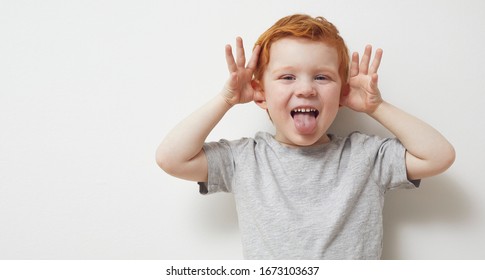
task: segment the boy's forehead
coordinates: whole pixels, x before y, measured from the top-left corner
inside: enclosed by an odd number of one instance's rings
[[[285,37],[277,40],[272,43],[270,50],[270,52],[276,49],[279,50],[284,50],[307,49],[311,49],[319,51],[329,52],[329,55],[337,55],[337,49],[333,46],[324,41],[320,41],[312,40],[305,38],[300,38],[290,36],[292,37]]]
[[[290,67],[292,63],[303,63],[311,65],[316,64],[324,64],[327,66],[334,66],[338,68],[338,54],[336,48],[329,45],[323,41],[314,41],[304,38],[286,37],[273,42],[273,43],[270,49],[268,67],[272,68],[275,67]]]

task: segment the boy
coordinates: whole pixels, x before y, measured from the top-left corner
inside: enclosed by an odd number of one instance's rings
[[[241,37],[236,40],[237,55],[234,59],[231,47],[226,45],[226,59],[230,75],[221,93],[174,128],[161,143],[157,151],[157,164],[168,173],[181,178],[200,182],[202,193],[232,192],[235,197],[245,259],[379,259],[382,247],[382,210],[385,190],[418,187],[420,179],[444,172],[453,162],[455,155],[453,147],[440,133],[425,123],[384,101],[379,93],[377,72],[383,52],[378,49],[370,67],[371,47],[367,46],[360,62],[357,52],[352,55],[350,66],[347,48],[334,25],[320,17],[315,18],[305,15],[292,15],[279,20],[259,38],[247,66]],[[255,137],[232,141],[222,140],[216,143],[204,143],[207,136],[230,108],[251,101],[267,111],[276,129],[275,136],[260,131]],[[326,134],[340,107],[345,106],[355,111],[366,113],[391,131],[397,138],[384,139],[355,132],[344,138]]]

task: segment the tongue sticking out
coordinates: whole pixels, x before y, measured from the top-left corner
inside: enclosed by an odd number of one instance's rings
[[[316,127],[317,123],[316,120],[316,116],[312,113],[295,113],[293,117],[295,127],[299,133],[304,134],[309,134],[313,132]]]

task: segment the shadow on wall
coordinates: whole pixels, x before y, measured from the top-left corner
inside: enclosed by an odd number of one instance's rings
[[[194,215],[193,218],[192,223],[198,227],[207,230],[212,231],[216,234],[228,234],[238,232],[238,221],[235,202],[232,194],[222,193],[215,193],[217,194],[204,195],[196,194],[193,202],[194,213],[200,213],[200,215]]]
[[[377,135],[383,137],[392,137],[392,134],[385,128],[367,115],[362,113],[358,113],[346,108],[341,108],[338,113],[336,118],[331,126],[328,131],[329,133],[334,134],[340,136],[346,136],[355,131],[357,131],[371,135]]]
[[[459,184],[450,177],[444,174],[439,176],[425,179],[423,180],[419,189],[415,190],[399,190],[389,191],[386,195],[384,210],[384,245],[382,259],[402,259],[404,258],[399,248],[400,238],[400,230],[405,226],[413,226],[417,227],[429,224],[439,224],[452,228],[466,222],[472,211],[471,204]]]

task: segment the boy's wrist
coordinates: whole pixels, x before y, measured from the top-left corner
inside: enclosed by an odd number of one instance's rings
[[[220,101],[222,101],[222,104],[226,110],[228,110],[232,108],[235,104],[232,103],[229,97],[228,99],[224,91],[220,93],[216,98],[217,99]]]
[[[383,100],[376,106],[376,107],[373,111],[368,113],[369,116],[375,119],[378,119],[381,114],[385,111],[386,107],[388,107],[390,104]]]

